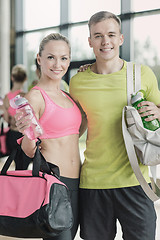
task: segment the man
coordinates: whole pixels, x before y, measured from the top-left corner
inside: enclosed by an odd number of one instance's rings
[[[108,12],[103,11],[95,14],[89,19],[89,27],[90,35],[88,39],[90,46],[93,50],[97,61],[89,67],[86,71],[77,73],[70,81],[70,93],[77,103],[80,104],[85,114],[83,118],[85,123],[86,118],[88,125],[87,141],[85,155],[85,160],[82,166],[81,172],[80,191],[80,223],[81,227],[80,234],[83,239],[88,240],[111,240],[115,238],[116,232],[116,222],[118,218],[121,225],[124,240],[155,240],[156,215],[153,203],[145,194],[138,182],[133,172],[128,159],[122,135],[121,123],[122,109],[127,103],[126,74],[126,62],[119,57],[119,47],[123,44],[124,38],[121,32],[121,23],[119,18],[113,14]],[[144,105],[142,116],[153,115],[147,119],[150,120],[160,117],[160,111],[156,105],[160,104],[160,94],[157,84],[157,80],[151,69],[146,66],[141,66],[141,83],[142,87],[146,92],[148,101]],[[149,183],[148,168],[141,164],[141,170]],[[84,128],[85,124],[81,126]],[[149,110],[149,113],[145,112]]]

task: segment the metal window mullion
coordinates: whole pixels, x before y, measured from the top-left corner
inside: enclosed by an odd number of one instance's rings
[[[0,96],[3,97],[4,97],[7,92],[9,91],[10,87],[10,0],[0,0],[0,54]]]
[[[124,60],[129,61],[133,60],[133,32],[132,21],[132,17],[126,19],[122,19],[122,32],[124,36],[124,42],[121,48],[121,58],[126,59]],[[121,14],[129,13],[132,12],[132,0],[121,0]]]
[[[61,34],[67,37],[69,36],[68,32],[69,33],[68,25],[67,25],[69,22],[69,0],[60,0],[60,30]],[[69,82],[69,71],[70,71],[69,69],[63,78],[68,84]],[[61,29],[61,26],[65,26],[66,23],[66,27],[62,27]]]
[[[69,0],[60,0],[60,26],[63,25],[64,25],[68,23],[69,23]],[[62,28],[60,27],[60,30],[61,34],[67,37],[68,37],[68,27]]]
[[[21,0],[15,0],[15,31],[18,32],[23,30],[23,24],[24,16],[23,11],[24,13],[23,8],[23,1]],[[24,62],[24,53],[23,49],[24,51],[23,35],[21,35],[16,37],[15,46],[15,62],[16,64],[20,63],[23,64]]]

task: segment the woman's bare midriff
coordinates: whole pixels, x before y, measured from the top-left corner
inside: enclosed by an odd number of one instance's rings
[[[72,178],[78,178],[79,176],[80,168],[81,164],[80,159],[79,146],[78,141],[79,143],[79,135],[75,134],[72,135],[66,136],[60,138],[50,139],[42,139],[41,148],[42,146],[41,151],[43,155],[47,161],[56,165],[59,166],[61,176]]]

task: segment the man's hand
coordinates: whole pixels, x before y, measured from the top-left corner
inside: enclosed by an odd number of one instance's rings
[[[148,101],[144,101],[140,103],[139,102],[138,107],[142,107],[137,111],[140,113],[141,117],[145,117],[146,116],[145,122],[146,121],[151,121],[155,119],[158,119],[160,122],[160,106],[157,106],[153,103]]]
[[[92,65],[93,64],[84,64],[86,65],[81,65],[78,70],[78,72],[83,72],[88,69],[88,67]]]

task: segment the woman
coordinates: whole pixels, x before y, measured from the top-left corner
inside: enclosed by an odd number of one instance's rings
[[[63,182],[67,185],[70,190],[74,220],[74,224],[72,229],[64,232],[57,237],[52,238],[50,239],[63,240],[69,240],[74,239],[78,226],[78,194],[79,180],[80,166],[79,141],[79,129],[81,122],[81,114],[78,107],[68,95],[60,90],[60,83],[62,78],[68,69],[70,62],[70,58],[71,52],[68,40],[63,36],[59,34],[50,34],[41,41],[37,58],[38,63],[41,69],[41,75],[38,84],[29,91],[25,97],[26,97],[32,106],[39,121],[45,133],[39,138],[42,140],[41,147],[41,151],[47,162],[58,165],[60,170],[61,180]],[[31,141],[25,134],[21,144],[23,150],[29,157],[33,157],[35,150],[35,140]],[[29,120],[24,124],[24,117],[19,114],[16,114],[17,125],[20,132],[24,134],[24,129],[29,125]]]
[[[15,96],[19,94],[22,96],[24,96],[23,87],[24,83],[27,79],[27,74],[26,70],[24,66],[20,64],[16,64],[12,69],[11,74],[12,87],[9,93],[6,94],[4,99],[3,102],[3,110],[4,112],[3,116],[5,120],[8,124],[9,128],[9,130],[7,134],[6,145],[7,145],[7,149],[9,152],[9,153],[13,151],[17,146],[17,139],[21,137],[22,135],[17,129],[16,125],[15,124],[15,120],[14,116],[16,112],[15,109],[12,108],[9,103],[10,99],[14,98]],[[19,166],[19,164],[17,161],[16,164],[16,170]]]

